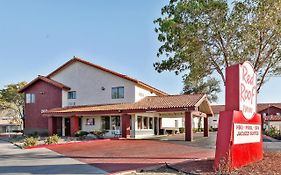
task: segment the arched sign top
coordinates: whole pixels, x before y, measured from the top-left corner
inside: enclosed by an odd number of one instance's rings
[[[242,111],[243,114],[245,118],[249,120],[253,117],[256,112],[257,98],[257,78],[256,73],[253,67],[250,62],[247,61],[240,65],[239,76],[239,110]]]

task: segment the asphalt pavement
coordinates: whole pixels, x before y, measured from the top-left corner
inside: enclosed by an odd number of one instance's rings
[[[10,143],[6,142],[0,140],[0,174],[11,175],[11,174],[20,175],[27,175],[34,174],[38,175],[45,174],[56,174],[60,175],[67,174],[86,174],[84,175],[93,174],[106,174],[107,172],[93,166],[81,162],[74,159],[68,158],[64,156],[45,148],[30,149],[24,150],[17,147]]]

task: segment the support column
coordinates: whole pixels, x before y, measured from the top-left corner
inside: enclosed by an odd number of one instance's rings
[[[122,117],[122,136],[123,138],[127,138],[127,135],[131,134],[130,133],[130,116],[127,114],[122,114],[121,119]]]
[[[74,137],[76,132],[79,131],[79,118],[76,116],[72,116],[70,119],[70,134],[73,138]]]
[[[162,135],[160,134],[164,135],[166,133],[160,132],[160,131],[162,127],[162,118],[160,116],[158,119],[158,125],[159,129],[158,132],[159,130],[159,135]]]
[[[209,127],[208,120],[208,116],[206,117],[204,117],[204,137],[209,137]]]
[[[57,134],[57,118],[55,117],[49,117],[48,120],[48,135],[51,136],[55,134]]]
[[[159,129],[160,131],[159,126],[159,117],[158,117],[154,119],[156,120],[156,127],[155,125],[156,128],[156,132],[157,130],[156,135],[159,135]]]
[[[185,114],[185,141],[193,141],[193,137],[192,124],[192,113],[190,111],[186,111]]]

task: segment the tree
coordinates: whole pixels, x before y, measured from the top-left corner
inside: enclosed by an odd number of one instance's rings
[[[0,109],[7,109],[15,111],[16,114],[22,118],[23,118],[23,113],[24,99],[24,95],[19,93],[18,94],[18,90],[25,86],[28,83],[24,82],[20,82],[16,84],[10,84],[5,86],[5,88],[0,90]]]
[[[191,80],[187,78],[184,78],[184,84],[183,93],[186,94],[197,94],[199,93],[208,94],[208,97],[209,101],[214,102],[212,101],[217,101],[218,97],[217,98],[217,93],[221,91],[219,84],[219,81],[213,78],[211,78],[205,81],[201,79],[193,79]]]
[[[259,92],[263,84],[272,76],[280,75],[281,73],[281,11],[281,0],[250,0],[234,1],[231,7],[225,0],[170,0],[169,4],[162,8],[162,16],[154,21],[157,25],[155,30],[158,34],[158,39],[162,44],[159,49],[157,55],[161,60],[155,63],[154,66],[159,73],[166,70],[173,71],[177,74],[184,72],[184,79],[186,86],[184,91],[188,92],[195,91],[200,91],[209,84],[208,81],[213,85],[219,83],[217,77],[225,84],[225,77],[224,73],[226,68],[231,65],[248,61],[252,63],[257,74],[257,91]],[[216,87],[213,92],[217,90]]]

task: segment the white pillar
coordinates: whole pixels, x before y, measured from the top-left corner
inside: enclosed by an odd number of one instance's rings
[[[65,136],[65,119],[66,118],[62,117],[62,136]]]

